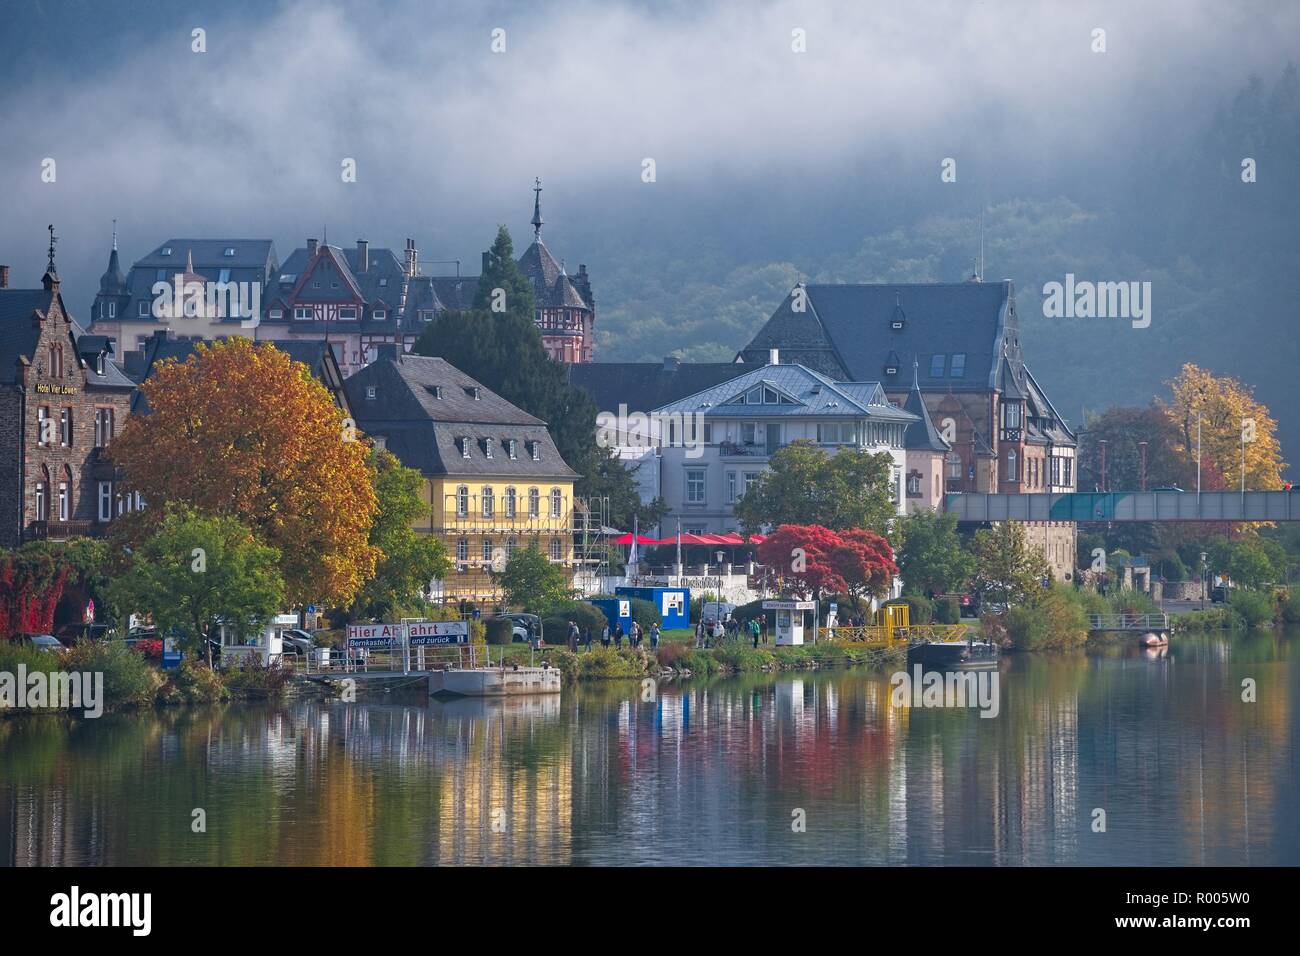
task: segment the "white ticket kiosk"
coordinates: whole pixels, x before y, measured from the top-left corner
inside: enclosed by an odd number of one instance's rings
[[[763,601],[763,609],[776,611],[775,644],[779,646],[791,646],[804,644],[804,611],[814,610],[816,606],[813,601],[779,600]]]

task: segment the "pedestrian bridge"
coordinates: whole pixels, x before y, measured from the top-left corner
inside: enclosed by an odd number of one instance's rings
[[[1028,521],[1057,521],[1074,522],[1097,521],[1121,522],[1170,521],[1300,521],[1300,495],[1299,491],[1231,491],[1199,492],[1175,491],[1086,493],[968,494],[949,494],[945,496],[945,511],[956,514],[959,522]]]

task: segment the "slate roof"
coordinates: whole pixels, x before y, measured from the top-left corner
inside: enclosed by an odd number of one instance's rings
[[[914,382],[904,405],[904,410],[916,416],[917,420],[908,425],[904,437],[904,446],[906,450],[948,452],[952,446],[943,438],[935,427],[922,396],[917,379],[916,370],[914,366]]]
[[[480,276],[430,277],[431,284],[439,299],[448,310],[465,311],[472,309],[474,299],[477,293]]]
[[[889,403],[882,386],[875,382],[837,382],[815,371],[799,365],[780,364],[751,369],[748,373],[687,397],[653,409],[659,412],[701,412],[712,418],[828,417],[835,418],[866,416],[878,420],[911,423],[915,416]],[[767,385],[791,399],[792,403],[753,405],[739,400],[749,390],[758,385]]]
[[[47,290],[0,289],[0,382],[11,383],[16,381],[18,359],[22,357],[32,360],[41,331],[32,318],[34,311],[46,312],[51,302],[51,292]],[[112,353],[107,337],[88,335],[68,312],[60,294],[59,302],[69,319],[74,348],[78,357],[87,362],[86,387],[134,388],[134,384],[112,360],[106,361],[103,375],[97,373],[97,357],[102,352]]]
[[[537,308],[573,308],[592,311],[593,306],[574,285],[562,267],[539,237],[531,244],[518,261],[519,270],[532,282]]]
[[[404,464],[430,476],[444,475],[536,479],[576,479],[578,475],[562,459],[543,421],[528,414],[441,358],[409,355],[396,356],[393,346],[380,347],[378,359],[349,376],[344,387],[360,431],[384,437],[387,446]],[[464,458],[459,441],[467,436],[471,442],[470,458]],[[517,458],[510,459],[506,442],[513,439],[517,444]],[[532,443],[538,443],[541,460],[532,460]],[[493,439],[493,457],[487,458],[487,441]],[[366,397],[369,388],[375,389],[373,398]]]
[[[648,411],[686,397],[751,371],[753,366],[733,362],[713,363],[666,362],[634,363],[580,363],[566,365],[570,383],[586,392],[600,410],[616,412],[620,404],[626,404],[630,411]]]
[[[798,362],[840,379],[874,380],[882,377],[891,352],[896,356],[920,356],[920,383],[923,391],[989,389],[1001,354],[1001,340],[1007,335],[1018,349],[1018,334],[1014,312],[1007,308],[1014,298],[1010,281],[949,283],[812,284],[805,286],[807,309],[801,313],[793,311],[794,291],[740,353],[746,363],[763,364],[770,348],[780,349],[782,360]],[[932,356],[941,348],[944,357],[943,376],[930,376]],[[964,374],[953,375],[952,355],[964,355]],[[893,328],[901,316],[902,329]]]

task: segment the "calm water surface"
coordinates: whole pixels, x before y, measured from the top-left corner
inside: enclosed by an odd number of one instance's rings
[[[1001,664],[1001,714],[990,720],[973,711],[892,708],[887,673],[844,671],[662,685],[654,702],[642,702],[640,684],[587,685],[549,699],[447,703],[379,694],[354,705],[310,700],[83,720],[0,720],[0,864],[426,865],[439,864],[1223,864],[1300,864],[1300,634],[1235,639],[1181,637],[1163,658],[1125,647],[1095,654],[1014,656]],[[1245,677],[1257,683],[1257,703],[1240,700]],[[194,809],[206,810],[207,833],[191,832]],[[1092,832],[1093,808],[1106,810],[1106,833]],[[801,810],[807,832],[791,828]]]

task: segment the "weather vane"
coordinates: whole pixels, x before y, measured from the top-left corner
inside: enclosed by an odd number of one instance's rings
[[[54,226],[50,223],[47,228],[49,233],[48,262],[48,271],[55,272],[55,245],[58,240],[54,233]]]

